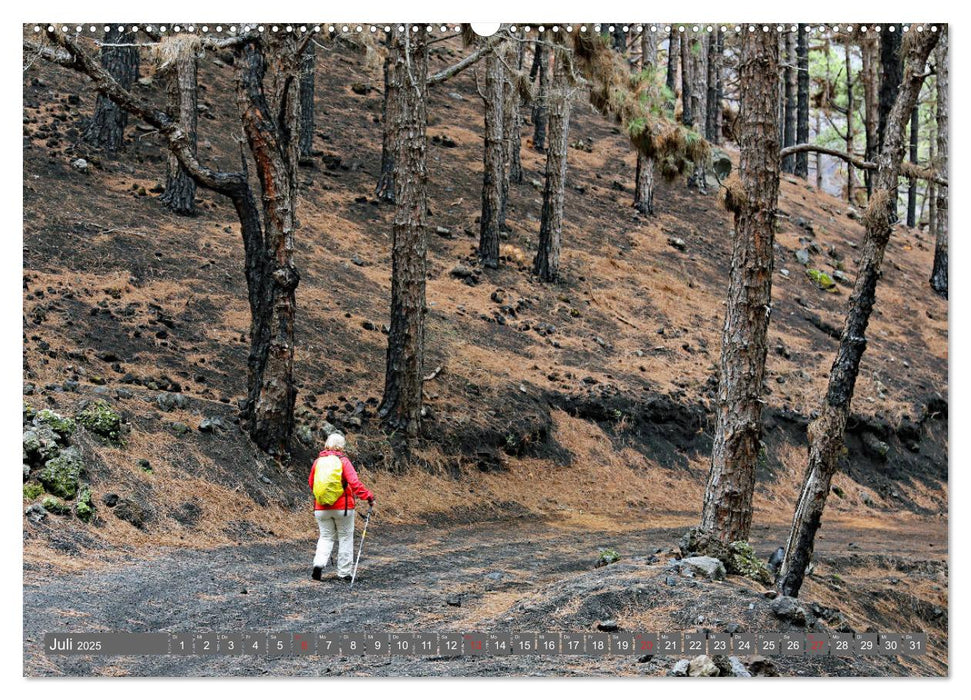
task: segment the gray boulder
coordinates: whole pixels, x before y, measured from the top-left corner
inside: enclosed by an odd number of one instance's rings
[[[713,557],[703,556],[687,557],[681,561],[682,568],[686,567],[693,572],[697,574],[702,575],[711,580],[721,580],[725,578],[726,572],[724,565],[720,560]]]
[[[34,503],[25,510],[25,514],[30,522],[32,522],[36,524],[41,522],[46,519],[47,515],[46,509],[38,503]]]
[[[736,677],[751,677],[753,676],[737,656],[729,656],[728,660],[731,666],[732,675]]]
[[[686,677],[688,674],[688,669],[690,660],[686,659],[681,659],[676,662],[668,672],[667,676],[682,677]]]
[[[781,596],[772,601],[771,608],[776,617],[782,620],[798,626],[805,626],[807,621],[805,609],[800,606],[797,600],[789,596]]]
[[[718,667],[710,657],[706,655],[700,655],[690,660],[688,664],[687,675],[690,677],[713,677],[721,675]]]
[[[168,412],[177,409],[185,409],[188,405],[188,400],[182,393],[171,393],[167,392],[159,394],[156,398],[156,403],[161,410]]]
[[[23,452],[29,462],[33,464],[41,464],[57,456],[60,448],[57,442],[57,436],[49,426],[42,425],[23,431]]]

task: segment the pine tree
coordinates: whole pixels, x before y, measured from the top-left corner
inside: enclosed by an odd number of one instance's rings
[[[776,585],[784,595],[798,596],[814,548],[815,536],[820,526],[831,482],[844,447],[844,436],[861,361],[867,344],[866,331],[876,299],[876,290],[886,249],[891,234],[895,191],[906,146],[905,139],[906,126],[925,78],[926,62],[941,32],[912,31],[904,45],[907,59],[902,80],[884,125],[883,144],[877,157],[872,194],[864,217],[865,235],[861,251],[856,281],[851,295],[836,357],[829,374],[828,388],[817,416],[808,428],[809,458],[784,557]]]
[[[549,96],[549,143],[547,151],[546,171],[538,248],[533,265],[533,273],[546,282],[556,281],[559,275],[559,263],[564,207],[565,184],[567,167],[568,141],[572,93],[570,70],[565,48],[557,44],[553,51],[554,56],[553,79]]]
[[[392,229],[392,285],[391,314],[384,393],[378,412],[387,430],[404,438],[395,441],[396,456],[407,458],[421,427],[424,344],[425,292],[427,268],[427,235],[426,228],[427,192],[426,148],[428,55],[426,29],[419,24],[417,32],[405,24],[404,32],[393,32],[389,43],[390,93],[388,98],[394,120],[391,126],[398,173],[395,182],[395,213]]]
[[[498,268],[503,194],[504,167],[503,106],[504,67],[498,51],[494,51],[485,58],[483,177],[478,256],[484,267]]]
[[[774,228],[779,186],[779,43],[774,33],[747,32],[742,35],[742,49],[739,67],[740,100],[739,129],[740,160],[738,176],[726,185],[726,205],[734,214],[731,274],[722,339],[716,421],[710,471],[704,498],[702,527],[724,542],[748,539],[751,523],[755,470],[761,448],[761,398],[767,348],[767,333],[771,304]]]
[[[809,94],[810,86],[808,37],[805,24],[798,24],[796,41],[797,81],[796,130],[795,143],[809,143]],[[800,153],[795,156],[794,175],[804,178],[808,178],[808,153]]]
[[[949,122],[949,39],[947,26],[941,26],[939,30],[940,38],[936,53],[937,87],[937,126],[936,145],[938,170],[947,174],[949,163],[949,138],[948,134]],[[937,185],[935,221],[935,252],[931,282],[933,290],[944,298],[948,298],[948,244],[949,228],[948,205],[948,186]]]

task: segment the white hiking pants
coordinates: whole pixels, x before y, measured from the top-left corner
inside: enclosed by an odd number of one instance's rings
[[[319,530],[319,536],[313,563],[313,567],[326,567],[336,541],[338,545],[337,562],[337,575],[342,576],[350,576],[352,572],[353,558],[354,520],[356,512],[352,509],[348,509],[346,517],[342,509],[316,510],[315,515]]]

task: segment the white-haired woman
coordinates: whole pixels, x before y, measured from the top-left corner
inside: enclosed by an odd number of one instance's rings
[[[320,452],[310,472],[309,485],[314,490],[316,469],[322,458],[335,457],[340,460],[343,492],[337,500],[331,504],[321,504],[315,496],[315,517],[320,532],[313,563],[312,578],[318,581],[331,555],[335,542],[338,546],[337,561],[337,578],[343,580],[349,578],[352,572],[355,501],[354,496],[367,501],[372,506],[374,502],[374,495],[360,481],[354,467],[344,453],[345,437],[338,433],[333,433],[327,439],[324,450]]]

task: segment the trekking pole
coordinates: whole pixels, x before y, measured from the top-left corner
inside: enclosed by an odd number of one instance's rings
[[[354,589],[353,588],[363,547],[370,518],[373,511],[373,506],[368,509],[365,519],[365,524],[361,534],[361,541],[358,554],[355,562],[350,585],[350,590]]]

